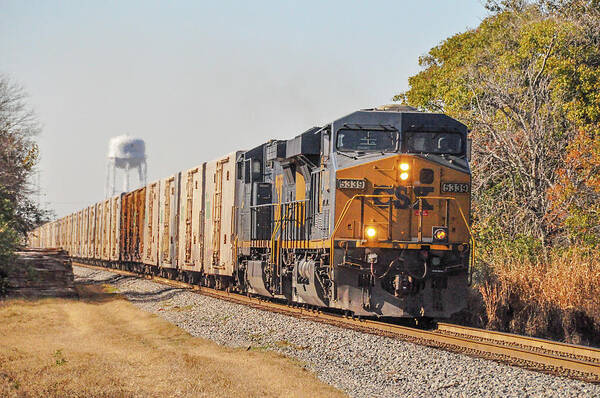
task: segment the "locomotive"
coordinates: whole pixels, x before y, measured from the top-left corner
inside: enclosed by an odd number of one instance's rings
[[[466,126],[444,114],[420,112],[410,107],[391,105],[378,108],[359,110],[321,127],[314,127],[288,140],[272,140],[247,151],[238,151],[104,201],[32,231],[29,238],[32,246],[65,248],[75,261],[157,275],[219,289],[227,289],[313,307],[331,308],[358,316],[404,318],[448,318],[465,307],[474,247],[470,226],[470,188],[469,145]]]

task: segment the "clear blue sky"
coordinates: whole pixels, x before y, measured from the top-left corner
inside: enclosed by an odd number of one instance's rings
[[[0,71],[22,85],[30,96],[29,100],[44,127],[39,140],[41,148],[41,176],[42,200],[60,216],[103,199],[108,138],[126,133],[146,139],[150,182],[237,149],[249,149],[271,138],[289,138],[314,125],[320,125],[355,110],[390,103],[392,96],[408,88],[408,77],[419,71],[418,57],[449,36],[476,27],[487,14],[480,0],[369,1],[98,1],[0,1]]]

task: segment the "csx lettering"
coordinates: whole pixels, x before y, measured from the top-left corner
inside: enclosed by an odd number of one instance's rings
[[[376,195],[392,195],[392,198],[378,198],[380,197],[373,198],[374,205],[378,207],[388,207],[392,199],[392,204],[395,209],[408,209],[411,205],[411,200],[409,196],[407,196],[408,192],[406,187],[402,186],[397,187],[375,187],[373,194]],[[423,199],[423,210],[433,210],[433,207]],[[433,191],[433,187],[429,190],[420,190],[418,196],[426,196],[428,193]],[[415,188],[415,193],[417,193],[417,188]],[[418,204],[415,208],[418,208]]]
[[[423,197],[428,195],[429,193],[434,191],[434,187],[415,187],[414,190],[416,196],[419,197]],[[423,198],[422,201],[422,210],[433,210],[434,208],[427,200]],[[419,209],[419,200],[417,199],[413,204],[413,209]]]

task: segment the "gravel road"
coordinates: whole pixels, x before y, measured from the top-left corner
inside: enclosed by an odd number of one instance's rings
[[[212,340],[223,345],[253,349],[266,349],[279,352],[298,361],[322,380],[346,392],[353,397],[600,397],[600,386],[539,373],[484,360],[412,344],[390,338],[381,337],[255,309],[137,278],[74,266],[76,281],[110,284],[141,309],[154,313],[194,335]]]

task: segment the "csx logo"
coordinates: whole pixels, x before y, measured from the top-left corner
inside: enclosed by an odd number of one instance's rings
[[[411,207],[411,199],[408,195],[408,191],[406,187],[402,186],[393,187],[385,186],[374,186],[373,195],[392,195],[392,198],[373,198],[374,205],[378,207],[388,207],[391,199],[394,208],[399,209],[407,209]],[[423,197],[434,191],[434,187],[414,187],[413,190],[416,197]],[[435,208],[426,199],[422,199],[422,210],[432,210]],[[415,200],[412,204],[413,209],[419,209],[419,201]]]

